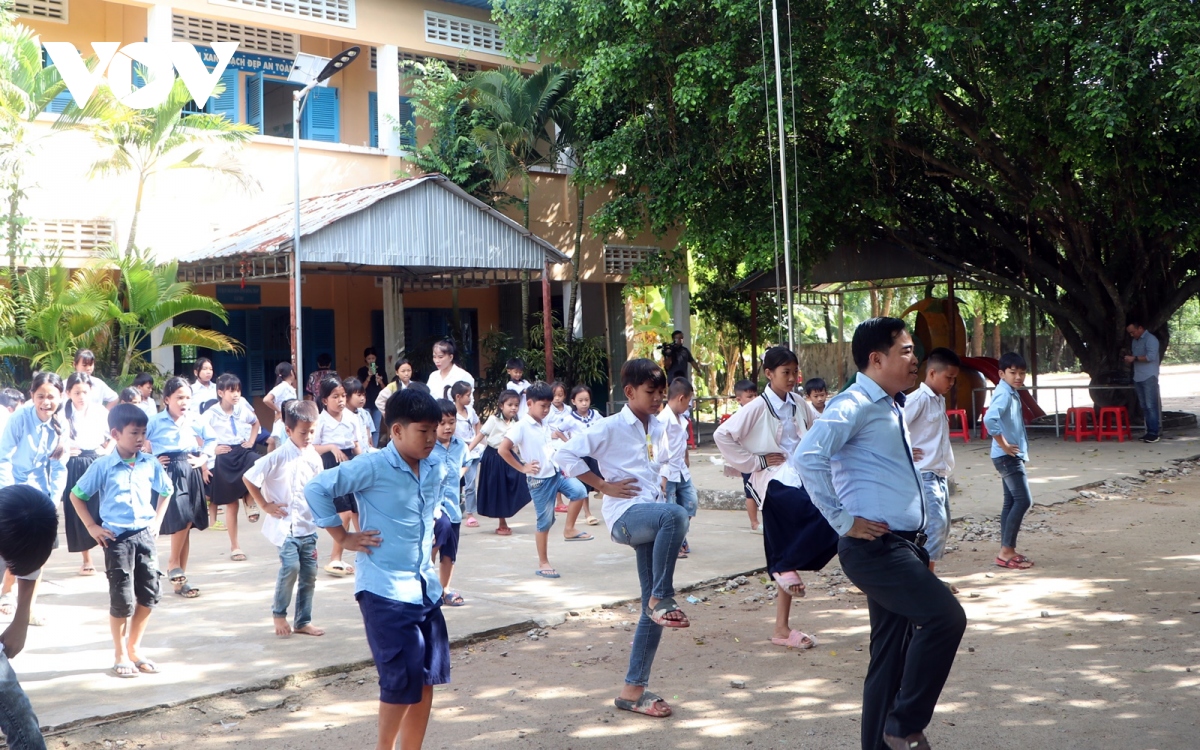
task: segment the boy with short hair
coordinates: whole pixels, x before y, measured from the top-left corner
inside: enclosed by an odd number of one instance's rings
[[[321,473],[305,488],[305,496],[316,520],[345,550],[356,551],[355,589],[368,640],[379,674],[380,692],[378,750],[393,750],[398,738],[403,749],[412,750],[422,745],[432,706],[433,686],[450,682],[449,639],[441,609],[442,588],[432,562],[431,530],[440,500],[442,472],[430,458],[442,414],[431,395],[411,388],[395,392],[386,403],[384,421],[390,433],[389,446]],[[361,532],[350,533],[344,528],[333,499],[352,492],[358,500]]]
[[[318,532],[312,513],[304,496],[305,486],[322,471],[322,463],[311,442],[319,414],[315,404],[309,401],[287,400],[281,410],[286,437],[275,451],[258,459],[241,478],[252,499],[267,517],[264,521],[263,535],[279,549],[280,566],[272,608],[275,634],[286,638],[293,633],[320,636],[325,632],[311,623],[312,603],[316,585]],[[296,591],[294,626],[288,623],[287,610],[292,601],[293,587]]]
[[[689,408],[694,392],[692,384],[683,378],[676,378],[669,384],[666,407],[659,414],[658,418],[664,426],[668,448],[666,459],[662,466],[663,488],[668,502],[677,504],[685,509],[689,522],[696,514],[698,502],[696,489],[691,479],[688,449],[688,427],[684,414]],[[679,558],[689,557],[690,549],[685,536],[679,551]]]
[[[983,422],[992,438],[991,458],[1002,479],[1004,499],[1000,518],[1001,536],[1001,549],[995,560],[997,566],[1012,569],[1023,570],[1033,567],[1033,561],[1016,552],[1015,547],[1022,519],[1033,503],[1025,466],[1028,459],[1028,445],[1023,416],[1023,407],[1018,392],[1023,386],[1027,368],[1026,360],[1018,353],[1010,351],[1001,357],[998,364],[1001,381],[996,387]]]
[[[58,526],[57,510],[46,494],[36,488],[25,485],[14,485],[0,489],[0,569],[16,577],[17,583],[17,602],[12,622],[0,634],[0,729],[12,750],[45,750],[45,744],[36,715],[9,662],[24,649],[37,579],[56,542]]]
[[[823,414],[828,396],[828,390],[826,382],[821,378],[811,378],[805,382],[803,387],[805,395],[805,399],[808,403],[815,418]]]
[[[517,471],[525,474],[537,516],[537,526],[535,538],[540,567],[534,573],[539,577],[555,579],[561,577],[548,561],[548,534],[555,521],[555,501],[558,493],[565,495],[570,502],[564,532],[566,541],[592,541],[593,535],[575,529],[575,524],[587,494],[586,488],[577,479],[565,477],[558,469],[552,457],[551,426],[545,423],[553,398],[552,386],[538,381],[526,390],[528,412],[509,430],[498,449],[500,456]],[[519,459],[513,453],[514,447],[520,455]]]
[[[462,595],[450,589],[450,585],[459,545],[462,514],[459,504],[459,487],[466,459],[467,444],[455,434],[458,424],[457,406],[453,401],[440,398],[437,402],[442,414],[437,433],[437,441],[429,459],[439,465],[444,474],[441,485],[441,504],[435,515],[433,551],[439,557],[439,579],[443,589],[443,604],[456,607],[465,604]]]
[[[140,402],[136,405],[150,418],[156,415],[158,410],[153,398],[154,379],[152,374],[148,373],[139,373],[135,378],[131,386],[139,392]]]
[[[758,534],[762,533],[760,526],[758,514],[758,505],[750,483],[751,474],[738,472],[731,467],[726,466],[724,474],[728,476],[738,476],[742,478],[745,497],[745,506],[750,522],[751,531]],[[739,407],[743,407],[758,397],[758,386],[753,380],[743,379],[735,383],[734,390],[734,395]]]
[[[526,367],[524,360],[519,357],[513,357],[506,362],[506,371],[511,381],[505,385],[506,389],[515,391],[520,397],[518,409],[518,418],[524,417],[527,410],[526,390],[531,386],[530,382],[524,378]]]
[[[110,595],[110,628],[115,650],[114,675],[121,678],[132,678],[144,673],[156,675],[159,671],[154,661],[140,657],[140,647],[151,612],[161,599],[156,541],[173,489],[172,483],[161,463],[144,450],[148,420],[144,412],[130,404],[117,404],[108,415],[109,429],[116,446],[113,451],[97,459],[86,471],[71,491],[71,502],[92,538],[103,548]],[[104,520],[98,525],[87,509],[87,499],[101,492],[100,516]]]
[[[948,487],[948,478],[956,465],[950,441],[945,396],[953,390],[960,367],[960,360],[957,354],[948,348],[938,347],[930,352],[926,362],[925,379],[914,392],[908,395],[904,407],[913,457],[923,482],[926,513],[925,532],[927,538],[923,546],[929,554],[929,567],[932,572],[938,560],[942,559],[951,523]]]

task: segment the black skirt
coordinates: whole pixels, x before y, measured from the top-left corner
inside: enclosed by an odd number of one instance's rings
[[[349,512],[357,514],[358,508],[355,496],[351,493],[346,495],[339,496],[334,498],[335,509],[338,513]],[[327,453],[321,454],[322,461],[324,469],[333,469],[340,465],[332,451]],[[347,461],[355,459],[355,455],[350,448],[341,449],[346,456]]]
[[[170,459],[166,469],[174,489],[162,521],[160,535],[169,535],[185,530],[190,526],[202,531],[208,527],[209,519],[205,499],[203,476],[200,469],[191,467],[187,462],[191,454],[180,452],[163,454]]]
[[[67,480],[62,497],[64,524],[69,552],[84,552],[98,545],[88,532],[86,527],[77,514],[71,500],[72,490],[91,464],[97,459],[96,451],[82,451],[79,455],[71,457],[67,464]],[[86,503],[87,508],[93,519],[97,524],[101,523],[100,512],[101,493],[97,492]]]
[[[806,490],[771,480],[762,509],[764,544],[768,573],[820,570],[837,554],[839,536],[812,502]]]
[[[251,467],[259,457],[257,453],[238,444],[231,446],[230,452],[217,455],[210,487],[212,502],[216,505],[228,505],[242,500],[249,493],[242,479],[244,473]]]
[[[495,448],[488,446],[483,453],[480,463],[477,494],[477,510],[479,515],[491,518],[511,518],[531,501],[526,477],[506,463]]]

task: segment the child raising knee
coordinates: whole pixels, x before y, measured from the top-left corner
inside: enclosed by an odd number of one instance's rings
[[[695,516],[698,502],[696,489],[691,480],[688,452],[688,425],[683,415],[688,409],[692,400],[694,391],[692,384],[684,378],[675,378],[668,386],[666,407],[659,414],[658,418],[663,424],[668,446],[668,453],[662,467],[663,489],[668,503],[673,503],[685,508],[689,521]],[[691,550],[685,536],[678,554],[679,558],[687,558]]]
[[[761,533],[758,511],[759,506],[750,482],[751,474],[739,472],[731,467],[726,466],[726,475],[733,476],[738,476],[742,478],[745,497],[745,506],[750,522],[751,532]],[[758,390],[757,385],[753,380],[745,379],[735,383],[734,394],[740,408],[744,407],[758,397]]]
[[[945,396],[953,390],[960,367],[959,357],[950,349],[939,347],[931,351],[926,362],[925,381],[907,397],[904,409],[914,461],[922,477],[926,515],[925,532],[927,536],[924,546],[930,557],[929,567],[932,572],[938,560],[942,559],[950,527],[948,479],[955,465],[950,441]]]
[[[282,418],[287,438],[277,450],[257,460],[243,476],[243,481],[251,497],[265,515],[263,535],[278,548],[281,566],[277,579],[272,611],[276,636],[287,637],[293,633],[321,636],[325,631],[311,624],[312,604],[317,575],[317,526],[304,495],[304,488],[322,469],[321,460],[311,444],[319,412],[313,402],[291,399],[283,405]],[[296,592],[294,626],[288,623],[287,612],[292,600],[294,587]]]
[[[463,474],[467,450],[466,443],[455,434],[458,423],[458,397],[453,401],[444,398],[437,401],[442,416],[437,432],[437,441],[429,459],[439,465],[443,472],[441,487],[441,505],[435,515],[433,550],[439,559],[439,579],[443,589],[443,603],[450,606],[461,606],[465,603],[461,594],[450,589],[460,536],[460,527],[463,517],[459,502],[459,484]],[[466,386],[468,395],[471,389],[466,383],[454,383],[451,393],[458,393],[459,386]]]

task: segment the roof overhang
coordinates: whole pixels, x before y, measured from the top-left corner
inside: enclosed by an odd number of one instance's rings
[[[812,266],[805,274],[794,268],[792,278],[795,288],[819,292],[828,290],[830,285],[847,283],[945,275],[945,271],[932,262],[902,246],[881,242],[866,242],[859,244],[838,246],[827,256]],[[784,268],[781,262],[776,269],[754,272],[730,288],[735,292],[773,292],[786,286]]]

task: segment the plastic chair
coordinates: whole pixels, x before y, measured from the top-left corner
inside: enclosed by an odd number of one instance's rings
[[[966,410],[962,409],[953,409],[945,411],[948,421],[956,416],[959,420],[960,428],[956,430],[951,427],[949,434],[949,438],[962,437],[965,442],[970,442],[970,431],[967,418]]]
[[[1086,438],[1095,438],[1099,439],[1098,434],[1095,410],[1091,407],[1074,407],[1068,409],[1066,415],[1066,428],[1063,435],[1064,441],[1073,436],[1077,443]]]
[[[1107,437],[1116,437],[1120,443],[1132,437],[1127,407],[1121,406],[1101,407],[1096,440],[1101,441]]]
[[[985,405],[981,410],[978,416],[979,439],[984,440],[989,439],[990,435],[984,423],[984,418],[988,409]]]

